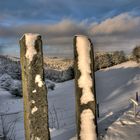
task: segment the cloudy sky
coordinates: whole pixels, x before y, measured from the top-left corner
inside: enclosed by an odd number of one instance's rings
[[[44,47],[45,54],[54,55],[61,55],[68,56],[72,55],[73,49],[73,36],[76,34],[84,34],[89,36],[92,40],[96,51],[106,51],[123,50],[127,53],[131,52],[132,48],[136,45],[140,45],[140,0],[20,0],[4,0],[0,2],[0,53],[7,54],[19,55],[19,47],[18,42],[21,36],[26,32],[39,33],[41,34],[43,39]]]

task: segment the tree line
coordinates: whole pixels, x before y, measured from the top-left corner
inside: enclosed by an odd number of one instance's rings
[[[133,58],[132,56],[133,60],[134,60],[138,63],[140,63],[140,46],[137,46],[133,49],[132,54]]]
[[[113,66],[114,65],[116,65],[124,62],[128,60],[127,59],[125,53],[122,51],[117,51],[113,52],[107,52],[99,53],[95,53],[95,58],[94,56],[95,62],[95,69],[97,72],[97,70]]]
[[[110,67],[115,65],[120,64],[126,61],[132,60],[138,62],[136,63],[140,63],[140,46],[136,46],[132,51],[132,53],[128,56],[125,55],[124,51],[120,51],[108,52],[101,52],[103,53],[99,52],[95,53],[94,60],[95,58],[95,69],[96,71],[104,68]]]

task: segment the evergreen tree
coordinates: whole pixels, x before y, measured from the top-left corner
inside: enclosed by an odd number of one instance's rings
[[[133,53],[133,59],[137,61],[138,64],[140,61],[140,46],[136,46],[133,50],[132,55]]]
[[[119,63],[125,62],[126,58],[125,59],[125,55],[123,51],[115,51],[112,55],[112,60],[111,58],[113,65],[114,65],[121,64]]]

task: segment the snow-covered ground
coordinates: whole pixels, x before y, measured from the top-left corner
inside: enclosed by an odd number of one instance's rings
[[[96,86],[97,96],[100,107],[100,116],[102,117],[107,115],[108,114],[113,114],[108,117],[107,116],[108,119],[107,120],[111,122],[109,124],[107,121],[107,126],[104,126],[106,127],[112,123],[112,119],[119,117],[119,115],[114,115],[114,113],[117,114],[121,114],[129,107],[129,103],[128,99],[131,97],[135,97],[135,93],[138,91],[139,93],[140,81],[140,70],[139,65],[132,61],[128,61],[119,65],[113,66],[113,67],[98,71],[97,73],[96,71]],[[102,128],[104,128],[103,126],[106,124],[104,120],[99,123]],[[102,131],[101,128],[100,131]]]
[[[98,119],[99,133],[106,136],[102,139],[109,140],[120,140],[124,139],[131,140],[138,140],[139,130],[138,130],[132,135],[132,130],[139,129],[140,119],[134,119],[132,115],[132,111],[128,109],[130,109],[129,98],[135,96],[136,91],[139,91],[140,83],[140,70],[139,65],[132,61],[128,61],[119,65],[109,68],[101,70],[96,72],[96,91],[100,109],[100,118]],[[62,83],[56,84],[55,90],[49,91],[48,95],[49,107],[49,117],[50,127],[52,140],[71,140],[76,135],[75,120],[75,103],[74,80],[73,80]],[[21,98],[17,98],[0,88],[0,114],[8,114],[13,112],[19,112],[18,114],[10,115],[5,115],[1,118],[5,120],[5,129],[9,129],[6,119],[11,122],[16,122],[16,124],[11,126],[11,128],[8,135],[12,135],[15,136],[15,140],[24,140],[23,117],[23,104],[22,106],[23,101]],[[133,135],[137,135],[136,137],[132,139]],[[0,129],[1,134],[2,129]],[[0,123],[1,125],[1,120]]]
[[[22,99],[14,96],[9,93],[10,92],[3,90],[5,89],[0,88],[0,135],[3,135],[3,130],[6,136],[7,134],[7,138],[11,139],[12,140],[24,140],[24,135],[23,114],[23,108]]]
[[[109,126],[106,134],[103,139],[104,140],[139,140],[140,138],[140,131],[139,133],[140,127],[140,115],[139,113],[135,119],[134,116],[133,110],[129,110],[129,111],[124,112],[124,114],[119,118],[110,126]]]

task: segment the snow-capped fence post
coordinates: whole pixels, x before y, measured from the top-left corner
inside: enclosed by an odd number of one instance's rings
[[[97,105],[97,115],[99,119],[100,116],[99,107],[99,103],[97,103],[96,107]]]
[[[44,74],[43,63],[43,59],[42,42],[41,37],[39,34],[35,34],[27,33],[21,39],[19,43],[20,43],[20,57],[22,72],[22,87],[23,91],[24,107],[24,119],[25,135],[25,139],[28,140],[50,140],[50,135],[48,123],[48,110],[47,93],[47,89],[45,83]]]
[[[76,106],[76,114],[77,134],[77,139],[80,140],[97,140],[97,122],[96,118],[97,114],[96,107],[96,103],[95,84],[94,67],[94,63],[93,46],[91,41],[88,37],[80,35],[78,35],[74,37],[74,57],[75,85]]]
[[[136,94],[136,101],[139,102],[139,96],[137,91]]]

